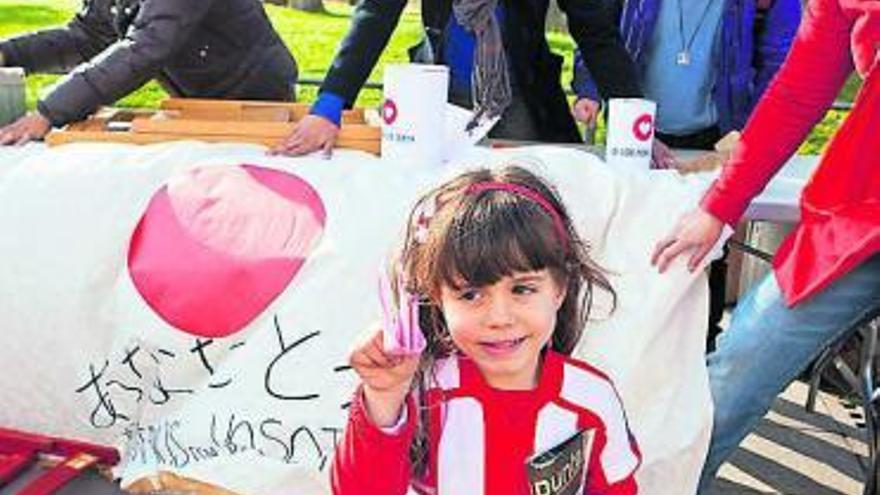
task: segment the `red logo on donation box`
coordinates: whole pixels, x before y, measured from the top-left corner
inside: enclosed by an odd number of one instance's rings
[[[386,99],[382,107],[382,117],[386,125],[392,125],[396,119],[398,115],[398,109],[396,103],[390,99]]]
[[[647,113],[640,116],[634,121],[632,130],[635,137],[641,141],[646,141],[651,138],[653,131],[653,117]]]

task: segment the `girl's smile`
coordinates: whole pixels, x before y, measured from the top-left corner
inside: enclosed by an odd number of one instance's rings
[[[490,341],[480,342],[480,346],[488,353],[500,357],[507,355],[512,354],[520,348],[520,345],[524,343],[527,337],[522,337],[513,339]]]

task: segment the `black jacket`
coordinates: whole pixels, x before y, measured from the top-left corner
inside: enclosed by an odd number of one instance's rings
[[[38,105],[38,110],[56,126],[85,118],[101,105],[113,103],[155,77],[172,96],[213,98],[291,100],[298,72],[295,61],[271,25],[259,0],[83,0],[83,8],[67,26],[17,37],[0,42],[6,65],[24,67],[27,72],[70,72]]]
[[[562,58],[551,52],[545,36],[545,22],[549,0],[500,0],[505,10],[502,35],[515,90],[525,102],[541,135],[539,139],[550,142],[577,142],[581,140],[560,82]],[[570,32],[581,51],[603,97],[642,97],[636,69],[620,39],[613,14],[602,0],[558,0],[561,9],[566,13]],[[362,0],[355,12],[349,33],[341,44],[322,88],[343,97],[351,105],[376,63],[403,11],[406,0]],[[451,13],[451,0],[422,0],[422,15],[426,30],[426,41],[417,52],[421,61],[443,62],[442,34]]]

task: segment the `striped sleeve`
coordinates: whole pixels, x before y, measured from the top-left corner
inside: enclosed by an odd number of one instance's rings
[[[635,474],[641,462],[641,455],[636,441],[628,425],[621,400],[610,380],[597,371],[570,363],[565,364],[560,399],[581,408],[581,427],[596,429],[588,474],[586,493],[590,495],[630,495],[638,493]]]

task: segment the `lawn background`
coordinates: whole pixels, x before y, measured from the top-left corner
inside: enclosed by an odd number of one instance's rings
[[[310,13],[269,5],[265,6],[273,24],[293,53],[299,66],[301,78],[322,79],[331,62],[338,43],[348,30],[352,9],[346,2],[325,1],[326,13]],[[0,0],[0,38],[62,24],[68,21],[79,7],[79,0]],[[407,49],[421,38],[420,16],[416,9],[407,9],[379,63],[371,74],[370,81],[381,82],[383,64],[407,61]],[[845,116],[845,112],[830,111],[801,147],[800,153],[818,153]],[[152,81],[119,102],[120,106],[155,108],[166,93]],[[568,87],[571,77],[572,53],[575,45],[568,35],[563,33],[548,33],[548,39],[552,50],[564,57],[563,84]],[[53,75],[31,75],[27,81],[28,108],[33,108],[39,95],[48,89],[58,77]],[[379,90],[364,89],[355,103],[359,106],[376,106],[382,97]],[[854,76],[842,91],[839,99],[851,102],[860,82]],[[317,87],[300,85],[298,89],[298,100],[306,102],[314,101]]]

